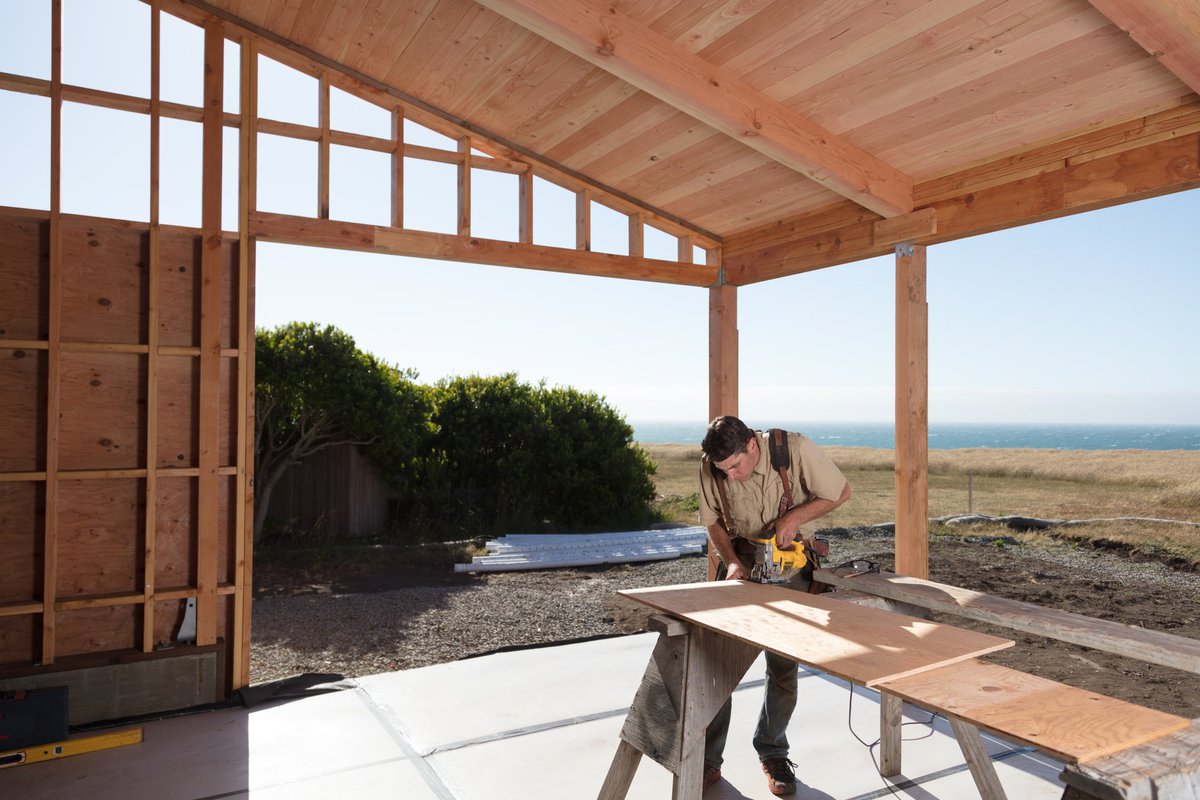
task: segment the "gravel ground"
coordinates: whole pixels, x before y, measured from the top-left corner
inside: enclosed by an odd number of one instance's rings
[[[372,591],[344,591],[328,583],[303,583],[281,593],[256,598],[253,610],[251,682],[258,683],[307,672],[335,672],[350,677],[426,666],[511,648],[636,631],[645,608],[634,602],[638,614],[629,615],[615,592],[622,589],[704,581],[707,560],[693,556],[667,561],[603,567],[486,574],[440,575],[433,585],[404,585],[393,589],[387,580],[371,582]],[[960,539],[934,540],[930,548],[932,577],[936,580],[1096,616],[1200,638],[1200,580],[1193,574],[1099,550],[1058,544],[998,546],[994,537],[976,543]],[[1018,641],[1018,647],[1005,652],[1004,663],[1105,693],[1149,705],[1200,714],[1200,678],[1026,635],[994,630]],[[868,556],[891,568],[892,535],[869,531],[832,531],[833,552],[827,564]],[[942,621],[969,627],[975,624],[946,618]],[[420,579],[396,576],[396,584]]]

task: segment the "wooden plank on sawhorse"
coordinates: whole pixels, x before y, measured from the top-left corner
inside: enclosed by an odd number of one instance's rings
[[[81,736],[58,742],[0,752],[0,769],[55,759],[140,743],[143,741],[143,729],[139,727],[120,731]]]
[[[660,635],[621,733],[621,740],[598,796],[599,800],[622,800],[626,797],[642,755],[647,755],[674,774],[672,797],[676,800],[689,800],[701,796],[705,731],[709,723],[731,694],[759,653],[758,649],[743,643],[667,617],[651,617],[651,628],[659,630]]]
[[[1067,765],[1060,777],[1068,785],[1062,800],[1192,800],[1200,796],[1200,720],[1193,720],[1182,730],[1086,763]]]

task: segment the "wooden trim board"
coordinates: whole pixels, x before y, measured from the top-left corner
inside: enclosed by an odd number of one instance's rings
[[[1088,761],[1182,730],[1191,723],[1186,719],[994,664],[973,659],[876,684],[875,688],[936,712],[946,714],[1013,739],[1030,744],[1067,762]]]
[[[1139,660],[1200,674],[1200,640],[1099,619],[912,577],[888,574],[865,574],[852,577],[839,576],[830,569],[816,572],[816,580],[842,588],[856,590],[940,612],[954,614],[968,618],[1096,649]]]
[[[721,634],[867,687],[1009,647],[1015,642],[996,637],[781,587],[740,581],[725,581],[620,591],[622,595]]]

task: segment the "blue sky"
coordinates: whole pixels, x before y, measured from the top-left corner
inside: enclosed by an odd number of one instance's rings
[[[1200,191],[1191,191],[928,248],[930,416],[932,422],[1200,423],[1200,255],[1195,244]],[[256,322],[268,328],[294,319],[331,323],[351,333],[361,346],[390,362],[416,369],[427,383],[456,374],[518,372],[523,379],[598,391],[631,420],[702,420],[707,414],[707,291],[703,289],[259,243]],[[757,420],[889,420],[892,414],[894,294],[893,259],[888,256],[740,288],[741,414]],[[65,104],[63,211],[144,220],[148,214],[148,124],[143,116]],[[148,97],[148,8],[135,0],[106,0],[102,16],[90,0],[64,0],[64,81]],[[0,91],[0,205],[47,208],[49,100]],[[315,206],[315,145],[269,138],[260,145],[260,208],[310,214]],[[386,161],[376,154],[340,149],[333,152],[333,215],[364,222],[386,222]],[[163,222],[198,224],[199,126],[190,123],[163,121]],[[41,0],[6,0],[0,10],[0,71],[49,77],[47,4]],[[453,168],[415,165],[407,174],[408,226],[447,231],[453,208]],[[163,98],[198,104],[200,38],[193,25],[165,20]],[[264,61],[262,114],[299,122],[315,122],[315,82]],[[476,173],[474,221],[476,234],[506,239],[515,236],[515,178]],[[540,244],[565,244],[573,239],[572,216],[551,185],[539,181],[534,231]],[[334,125],[369,134],[387,116],[340,94],[333,103]],[[593,235],[597,248],[621,252],[623,220],[596,207]],[[235,220],[236,138],[227,135],[226,225]],[[648,254],[673,252],[673,239],[648,237]],[[407,139],[437,146],[437,136],[412,126]],[[236,91],[231,88],[226,108],[237,110]],[[229,46],[227,60],[236,65],[237,47]],[[783,330],[767,321],[784,317]]]

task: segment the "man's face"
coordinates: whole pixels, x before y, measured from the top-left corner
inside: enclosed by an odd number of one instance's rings
[[[756,437],[752,437],[748,442],[745,449],[720,462],[716,462],[716,466],[724,472],[729,480],[736,481],[743,481],[749,478],[759,460],[759,446]]]

